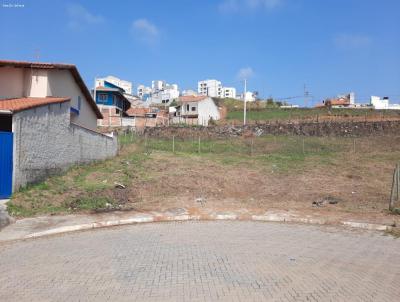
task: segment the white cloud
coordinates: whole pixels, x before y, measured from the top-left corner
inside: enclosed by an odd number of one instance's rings
[[[85,8],[82,5],[78,4],[70,4],[68,5],[67,6],[67,14],[69,17],[68,27],[72,29],[80,29],[86,26],[98,24],[104,22],[104,18],[100,15],[95,15],[91,13]]]
[[[244,2],[247,2],[247,5],[253,8],[257,8],[262,7],[268,9],[272,9],[278,6],[282,3],[282,0],[247,0]]]
[[[371,37],[367,36],[368,35],[347,34],[338,34],[333,38],[333,42],[336,48],[343,50],[348,50],[364,48],[368,47],[371,45],[372,41]]]
[[[226,13],[233,12],[237,12],[243,9],[251,10],[260,9],[272,10],[282,4],[283,0],[223,0],[219,5],[219,10],[222,12]]]
[[[235,12],[239,10],[239,5],[238,0],[225,0],[219,4],[219,8],[221,12],[227,13],[231,12]]]
[[[237,78],[241,80],[246,79],[248,79],[254,76],[254,72],[252,68],[250,67],[244,67],[239,70],[237,74]]]
[[[131,27],[131,31],[132,35],[140,40],[145,43],[153,45],[159,41],[160,37],[160,32],[156,25],[144,18],[140,19],[138,19],[133,22]]]

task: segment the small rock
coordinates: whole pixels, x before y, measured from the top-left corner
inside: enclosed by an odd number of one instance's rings
[[[126,186],[120,183],[117,182],[113,183],[115,184],[115,188],[125,189],[126,187]]]
[[[197,197],[195,201],[199,203],[201,203],[201,205],[204,205],[206,202],[205,198],[201,197],[198,198]]]
[[[313,202],[312,205],[315,206],[319,207],[323,206],[327,204],[335,204],[339,203],[340,199],[332,196],[326,196],[328,197],[324,197]]]

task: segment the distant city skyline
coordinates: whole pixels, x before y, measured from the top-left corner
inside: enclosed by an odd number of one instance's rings
[[[88,87],[93,87],[95,77],[111,75],[133,82],[135,91],[138,84],[145,84],[157,79],[179,84],[180,90],[196,89],[198,80],[217,79],[228,87],[235,87],[238,94],[243,91],[242,78],[248,78],[248,91],[258,91],[261,98],[285,98],[302,95],[305,83],[315,103],[324,98],[354,91],[358,101],[367,101],[371,95],[389,96],[392,102],[400,102],[400,2],[395,0],[377,1],[338,0],[333,1],[278,0],[162,1],[145,1],[123,2],[111,5],[102,1],[56,1],[32,0],[15,7],[3,4],[0,8],[1,59],[71,63],[77,65]],[[303,98],[287,100],[292,103],[303,105]]]

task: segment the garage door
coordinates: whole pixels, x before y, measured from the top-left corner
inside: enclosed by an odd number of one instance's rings
[[[13,132],[0,132],[0,199],[9,198],[12,193],[13,156]]]

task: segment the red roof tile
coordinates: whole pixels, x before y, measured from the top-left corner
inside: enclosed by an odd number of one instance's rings
[[[131,107],[126,111],[127,115],[132,116],[145,116],[145,114],[150,112],[150,110],[149,108],[137,107],[138,108]]]
[[[2,99],[0,99],[0,110],[8,110],[12,112],[16,112],[25,110],[45,105],[65,102],[70,100],[70,98],[64,97],[53,97],[39,98],[29,97],[27,98]]]
[[[204,99],[208,98],[208,96],[181,96],[180,98],[179,96],[179,101],[182,102],[198,102],[203,100]]]
[[[49,63],[37,62],[13,61],[9,60],[0,60],[0,67],[10,66],[19,68],[46,69],[57,69],[61,70],[65,69],[70,71],[74,78],[76,82],[82,91],[89,103],[92,108],[96,114],[97,118],[102,119],[103,117],[96,103],[90,93],[81,76],[80,75],[78,70],[76,66],[71,64]]]

